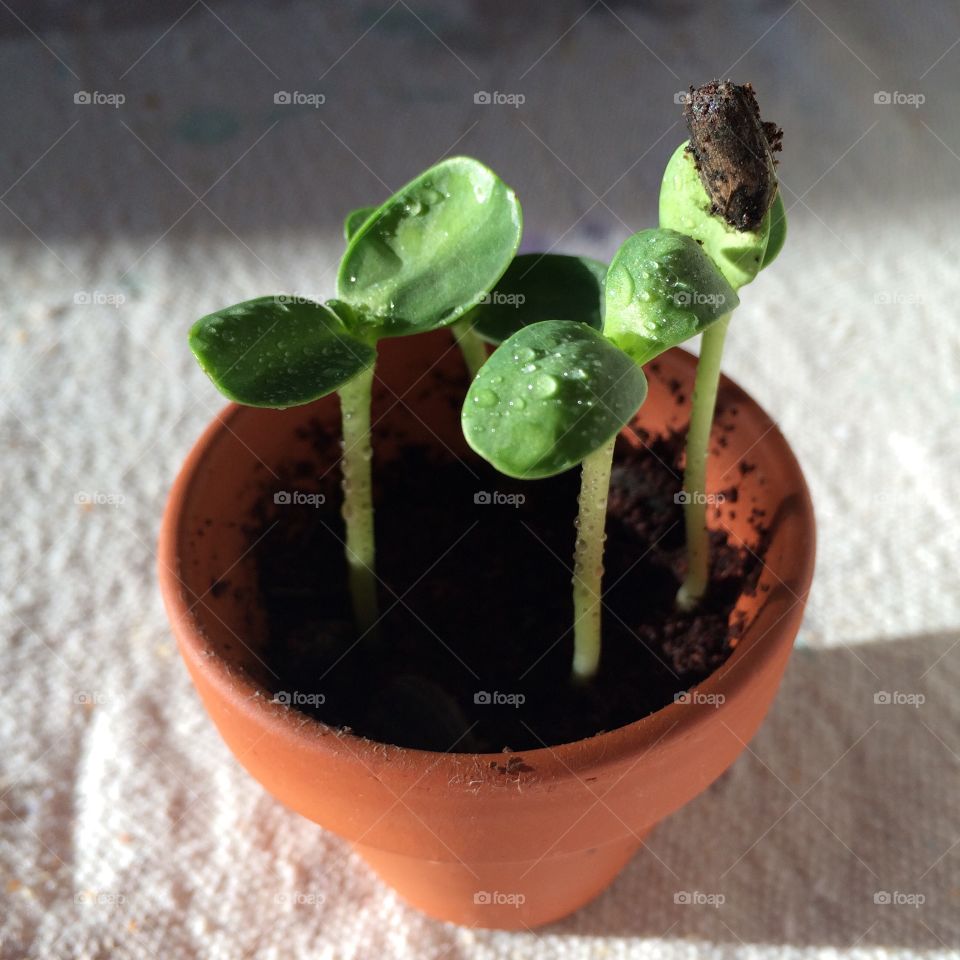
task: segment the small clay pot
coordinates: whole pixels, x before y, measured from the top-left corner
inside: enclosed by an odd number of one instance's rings
[[[338,428],[339,410],[335,396],[285,412],[230,406],[209,426],[188,457],[171,493],[159,540],[159,575],[165,604],[184,660],[209,714],[239,761],[281,802],[349,841],[374,869],[410,903],[436,918],[474,926],[514,929],[544,924],[570,913],[601,893],[638,849],[651,827],[700,793],[730,766],[756,732],[778,688],[800,623],[814,565],[815,533],[811,500],[796,459],[772,420],[734,382],[722,380],[717,431],[724,439],[710,457],[708,489],[738,487],[738,510],[721,518],[736,540],[756,548],[758,534],[747,518],[752,507],[764,511],[768,529],[765,562],[756,592],[740,598],[734,613],[747,623],[732,656],[686,699],[621,728],[573,743],[512,754],[439,753],[402,748],[336,731],[286,705],[272,702],[260,653],[266,640],[243,523],[279,465],[314,455],[297,429],[314,418]],[[459,421],[461,361],[446,332],[381,343],[373,417],[385,417],[391,430],[375,451],[375,463],[402,456],[404,443],[441,444],[466,457]],[[654,434],[684,426],[690,410],[677,396],[691,396],[696,360],[675,349],[647,368],[651,391],[634,424]],[[752,470],[737,469],[746,453]]]

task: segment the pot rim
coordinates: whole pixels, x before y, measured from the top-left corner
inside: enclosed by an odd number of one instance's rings
[[[191,449],[171,489],[161,523],[158,550],[158,573],[162,596],[182,654],[191,673],[200,672],[236,710],[251,714],[270,735],[302,744],[311,740],[318,753],[336,754],[344,761],[357,760],[373,771],[385,763],[408,765],[412,772],[444,766],[452,776],[459,775],[465,762],[479,762],[482,766],[503,761],[504,753],[439,752],[393,745],[341,731],[295,709],[270,701],[266,690],[207,643],[199,617],[188,601],[184,585],[178,575],[180,550],[187,532],[182,510],[193,484],[202,481],[204,462],[217,442],[231,432],[229,424],[249,408],[231,402],[217,414]],[[576,741],[511,753],[535,766],[541,780],[578,779],[580,772],[670,747],[671,743],[696,735],[697,729],[723,716],[723,708],[779,651],[777,625],[792,613],[799,618],[808,595],[813,572],[816,534],[812,501],[799,462],[773,419],[758,443],[775,444],[794,479],[802,528],[808,534],[795,550],[787,552],[785,564],[774,574],[780,581],[798,584],[794,602],[759,637],[749,638],[749,628],[728,659],[699,684],[689,688],[705,695],[723,694],[719,709],[705,696],[695,704],[673,703],[626,725]],[[729,377],[721,376],[721,387],[740,394],[739,403],[763,409]],[[696,364],[696,356],[676,347],[669,352],[688,366]]]

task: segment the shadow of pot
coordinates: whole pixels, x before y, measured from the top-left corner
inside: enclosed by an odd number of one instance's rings
[[[605,889],[642,844],[649,829],[709,786],[735,760],[758,729],[776,693],[800,623],[814,563],[814,520],[810,498],[797,461],[771,419],[735,383],[722,381],[708,488],[737,487],[736,509],[719,504],[711,519],[752,550],[762,546],[750,511],[764,511],[766,560],[755,592],[741,597],[732,615],[744,618],[745,628],[731,657],[687,697],[629,725],[577,742],[510,754],[439,753],[401,748],[340,732],[271,699],[263,650],[267,639],[244,522],[282,464],[309,456],[303,426],[314,419],[338,430],[339,409],[335,396],[285,412],[230,406],[212,423],[191,451],[171,493],[161,529],[158,572],[166,608],[184,660],[208,713],[240,763],[281,802],[346,839],[408,902],[437,918],[475,926],[515,929],[543,924],[573,912]],[[446,332],[381,343],[373,416],[388,428],[376,446],[378,460],[400,456],[407,443],[443,445],[456,456],[468,456],[460,430],[461,363]],[[685,425],[696,360],[675,349],[649,366],[650,396],[624,436],[631,442]]]

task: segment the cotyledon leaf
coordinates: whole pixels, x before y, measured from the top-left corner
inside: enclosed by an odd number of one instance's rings
[[[766,213],[757,231],[740,231],[727,223],[722,216],[713,213],[711,201],[697,171],[693,157],[684,141],[677,149],[667,163],[662,182],[659,201],[659,221],[661,227],[672,229],[698,240],[735,290],[753,280],[763,265],[771,227],[771,211]]]
[[[603,334],[642,365],[666,350],[698,334],[739,304],[738,296],[713,261],[692,237],[663,228],[645,230],[633,235],[617,250],[606,275]]]
[[[348,213],[343,224],[343,230],[344,238],[348,243],[363,224],[377,208],[373,206],[367,206],[355,209]]]
[[[478,335],[491,344],[499,344],[524,326],[550,319],[582,322],[596,329],[601,327],[602,286],[607,267],[599,261],[586,257],[538,253],[517,255],[496,285],[466,317]]]
[[[191,328],[189,338],[191,348],[201,366],[219,390],[230,399],[251,406],[282,408],[309,402],[332,392],[372,365],[377,357],[375,347],[350,333],[334,308],[297,297],[280,295],[255,299],[231,306],[201,318]]]
[[[779,192],[769,213],[770,222],[769,237],[762,264],[761,269],[768,267],[778,256],[785,242],[787,229],[786,215],[782,197]]]
[[[502,473],[524,479],[548,477],[575,466],[628,423],[646,398],[647,386],[642,370],[623,352],[586,324],[565,320],[549,320],[524,327],[496,349],[471,384],[463,407],[462,424],[468,444]]]
[[[490,169],[469,157],[453,157],[433,166],[405,186],[382,205],[361,225],[348,244],[337,277],[338,297],[355,307],[371,337],[401,336],[430,330],[451,323],[471,308],[495,285],[509,265],[519,243],[522,226],[521,208],[513,191]]]

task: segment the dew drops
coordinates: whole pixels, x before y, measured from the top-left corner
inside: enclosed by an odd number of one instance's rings
[[[499,399],[498,395],[493,391],[489,389],[479,389],[474,396],[474,402],[479,406],[483,408],[490,408],[495,406]]]
[[[558,390],[559,384],[557,378],[549,374],[540,374],[533,385],[534,396],[543,399],[554,396]]]
[[[514,360],[521,362],[528,362],[534,360],[536,357],[536,352],[529,347],[519,347],[514,354]]]

